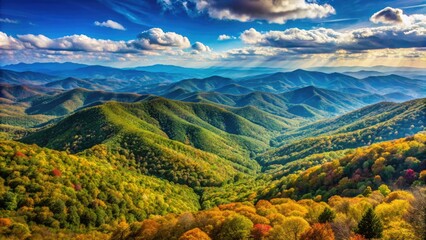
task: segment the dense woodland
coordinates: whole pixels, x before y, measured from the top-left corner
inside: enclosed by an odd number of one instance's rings
[[[345,75],[303,71],[257,76],[237,80],[215,76],[203,79],[193,78],[172,82],[167,74],[147,73],[144,83],[139,80],[140,72],[136,70],[120,70],[97,66],[84,68],[74,77],[63,78],[38,73],[1,70],[0,87],[0,239],[221,239],[278,239],[293,240],[324,239],[329,240],[396,239],[425,240],[426,172],[426,99],[389,92],[393,85],[415,96],[424,96],[424,81],[394,76],[360,79]],[[99,69],[104,69],[105,79],[97,79]],[[121,76],[122,82],[110,76]]]
[[[201,208],[200,204],[209,198],[220,197],[227,201],[234,201],[233,196],[208,192],[200,198],[193,189],[141,174],[135,163],[131,164],[122,154],[110,155],[105,145],[99,145],[79,155],[75,155],[11,141],[1,141],[1,175],[2,231],[3,236],[32,236],[46,238],[66,234],[70,229],[90,239],[90,235],[112,232],[112,238],[175,239],[201,235],[208,239],[244,239],[250,236],[259,239],[309,239],[309,234],[326,231],[329,238],[333,231],[336,239],[347,239],[359,232],[359,223],[368,209],[372,207],[383,226],[382,238],[389,239],[397,231],[402,231],[401,239],[421,239],[414,230],[419,228],[409,214],[424,197],[424,189],[414,189],[426,182],[426,134],[417,135],[392,142],[386,142],[358,149],[342,157],[308,169],[285,176],[269,185],[265,179],[259,179],[260,184],[241,179],[243,188],[249,195],[240,197],[240,202],[208,207],[207,211],[193,212]],[[318,217],[329,207],[335,216],[333,220],[322,222]],[[234,194],[243,193],[236,183],[234,188],[216,188],[216,191],[227,191]],[[173,212],[181,215],[158,216]],[[392,190],[401,188],[408,189],[413,192]],[[274,198],[286,196],[291,198]]]

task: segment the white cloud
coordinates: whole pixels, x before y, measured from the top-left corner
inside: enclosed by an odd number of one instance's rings
[[[19,21],[7,18],[0,18],[0,22],[4,23],[8,23],[17,24],[18,22]]]
[[[227,35],[226,34],[222,34],[218,36],[218,40],[221,41],[229,40],[232,39],[236,39],[236,37]]]
[[[426,22],[426,15],[422,14],[416,14],[408,15],[404,14],[402,9],[394,8],[391,7],[387,7],[377,12],[370,17],[370,21],[377,24],[380,23],[390,25],[410,25],[415,24],[421,22]]]
[[[138,39],[131,42],[130,43],[132,46],[138,49],[152,50],[157,49],[162,49],[170,47],[174,47],[182,49],[187,48],[191,46],[190,42],[188,38],[174,32],[165,32],[159,28],[152,28],[142,32],[138,35]]]
[[[0,31],[0,49],[23,49],[21,48],[34,49],[59,50],[72,51],[101,52],[108,52],[125,53],[154,51],[172,51],[178,49],[186,49],[192,47],[188,38],[179,34],[172,32],[165,32],[159,28],[153,28],[146,31],[141,32],[136,39],[128,41],[117,41],[92,38],[85,35],[73,35],[52,39],[46,36],[40,34],[38,35],[31,34],[19,35],[15,38]],[[207,51],[211,49],[201,43],[194,44],[199,47],[199,51],[203,50]]]
[[[136,39],[128,41],[116,41],[105,39],[98,39],[89,37],[85,35],[74,35],[57,38],[50,38],[44,35],[26,34],[24,35],[10,36],[3,32],[0,32],[0,53],[6,57],[1,62],[13,62],[22,61],[31,62],[31,58],[40,60],[46,59],[62,61],[79,61],[87,57],[87,61],[107,61],[108,58],[112,61],[123,61],[123,59],[129,59],[134,62],[146,56],[155,57],[170,57],[186,59],[192,59],[191,55],[196,54],[202,54],[204,59],[214,55],[209,47],[200,42],[196,42],[192,45],[187,37],[181,35],[173,32],[165,32],[158,28],[153,28],[139,34]]]
[[[200,42],[196,42],[192,45],[192,49],[196,51],[197,52],[211,52],[211,49],[207,46]]]
[[[97,26],[110,28],[118,30],[122,30],[123,31],[127,29],[124,26],[117,22],[110,20],[109,20],[102,22],[96,21],[93,23]]]
[[[262,33],[252,28],[243,32],[240,37],[246,44],[259,46],[279,48],[287,48],[300,53],[327,53],[337,51],[341,49],[351,51],[361,51],[371,49],[398,48],[426,47],[426,22],[418,22],[410,25],[403,25],[387,26],[368,28],[362,28],[349,31],[338,31],[331,29],[321,28],[308,30],[293,28],[282,31],[270,31]]]
[[[323,18],[335,13],[334,8],[328,4],[321,5],[314,2],[309,3],[304,0],[259,0],[255,1],[239,0],[192,0],[196,4],[196,9],[200,12],[207,12],[209,16],[216,19],[231,20],[235,20],[245,22],[257,20],[265,20],[271,23],[283,24],[288,20],[308,18]]]
[[[51,39],[43,35],[25,34],[27,35],[18,35],[17,37],[26,48],[33,49],[63,50],[74,51],[99,52],[126,52],[133,51],[127,45],[126,41],[116,41],[99,39],[91,38],[85,35],[74,35],[62,37],[61,38]]]
[[[23,44],[18,40],[17,39],[2,32],[0,32],[0,49],[11,50],[18,50],[23,49],[25,48]]]

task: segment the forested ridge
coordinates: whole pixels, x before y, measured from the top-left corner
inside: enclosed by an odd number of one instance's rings
[[[237,81],[216,76],[204,79],[190,79],[175,83],[154,84],[143,88],[160,96],[143,93],[107,92],[110,88],[100,80],[74,78],[52,79],[46,75],[41,85],[16,85],[15,74],[4,76],[14,83],[0,83],[0,238],[11,239],[272,239],[298,240],[311,239],[396,239],[424,239],[424,218],[426,171],[426,99],[420,98],[404,102],[383,102],[367,105],[387,98],[382,95],[358,88],[359,95],[334,88],[335,80],[354,88],[373,85],[344,75],[321,74],[329,85],[305,86],[305,84],[319,84],[310,72],[297,71],[287,74],[277,74]],[[300,88],[279,92],[291,85],[287,76],[305,76]],[[28,74],[27,81],[39,76]],[[264,82],[265,86],[256,85],[257,81]],[[117,89],[125,84],[116,82]],[[411,91],[422,91],[406,86]],[[389,77],[390,81],[401,80]]]

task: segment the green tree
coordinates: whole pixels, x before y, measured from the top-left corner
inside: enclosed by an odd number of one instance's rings
[[[378,189],[383,196],[387,196],[391,191],[387,185],[385,184],[381,184],[383,185],[380,185]]]
[[[372,192],[372,188],[369,186],[367,186],[363,192],[363,195],[366,197],[370,196]]]
[[[17,194],[16,194],[12,192],[7,192],[3,197],[3,204],[6,210],[16,210],[18,205],[18,203]]]
[[[222,228],[219,234],[218,239],[227,240],[237,240],[248,239],[249,236],[252,228],[253,227],[253,223],[247,218],[241,215],[237,215],[226,219],[223,224]]]
[[[68,222],[73,226],[74,226],[78,227],[80,224],[80,216],[78,214],[78,210],[75,206],[71,206],[69,210],[68,218]]]
[[[383,237],[382,236],[383,229],[383,225],[379,218],[377,217],[372,208],[369,208],[363,216],[358,225],[357,233],[363,236],[368,239],[379,238]]]
[[[319,223],[322,223],[333,222],[333,221],[335,217],[335,212],[330,209],[331,208],[326,207],[323,212],[319,215],[318,219]]]
[[[87,226],[95,226],[97,218],[97,216],[95,212],[91,209],[90,208],[86,208],[85,210],[84,208],[84,212],[81,221],[82,219],[82,223],[83,223]]]

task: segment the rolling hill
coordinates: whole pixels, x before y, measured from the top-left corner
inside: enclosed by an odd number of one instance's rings
[[[58,78],[58,77],[46,74],[35,72],[25,71],[27,72],[17,72],[8,70],[0,69],[0,83],[18,84],[16,85],[22,84],[39,85],[47,83],[53,81]]]
[[[126,93],[116,93],[100,91],[91,91],[81,88],[77,88],[72,90],[55,95],[51,96],[47,96],[39,99],[35,99],[31,101],[31,106],[25,110],[29,115],[36,114],[40,114],[58,116],[63,116],[75,111],[83,107],[99,102],[109,101],[113,100],[123,102],[133,102],[143,98],[148,97],[142,95]]]
[[[72,77],[69,77],[64,79],[51,82],[48,83],[44,85],[45,87],[58,89],[69,90],[75,89],[78,88],[83,88],[91,90],[102,90],[104,91],[109,90],[113,90],[110,86],[97,84],[90,81],[76,78]]]
[[[325,88],[335,90],[342,88],[354,87],[363,89],[366,88],[365,84],[361,81],[355,78],[342,74],[336,73],[326,74],[328,73],[306,71],[301,69],[290,72],[279,72],[268,75],[263,75],[238,82],[243,86],[251,88],[260,91],[278,93],[284,92],[307,86],[313,86],[321,88]]]
[[[111,102],[79,111],[54,125],[24,138],[24,142],[33,143],[55,149],[79,152],[101,143],[106,144],[113,149],[126,152],[130,158],[139,162],[141,171],[179,183],[184,183],[193,186],[202,185],[217,185],[230,180],[238,173],[253,173],[259,169],[258,164],[249,157],[268,148],[270,138],[277,134],[277,129],[286,127],[285,123],[280,123],[280,118],[251,108],[243,109],[229,109],[208,104],[179,102],[156,97],[150,97],[142,101],[135,103],[121,103]]]
[[[3,191],[0,195],[2,212],[2,220],[7,210],[7,217],[24,217],[32,222],[50,227],[77,229],[83,226],[89,228],[99,227],[103,224],[113,224],[116,219],[122,217],[128,221],[141,220],[145,219],[151,215],[163,214],[167,212],[179,213],[198,210],[200,208],[198,195],[191,188],[154,177],[141,174],[130,162],[125,166],[120,163],[125,156],[118,154],[107,155],[105,145],[99,145],[80,155],[74,155],[32,145],[27,145],[12,141],[0,141],[0,148],[2,153],[0,174],[2,178],[9,175],[1,185]],[[23,207],[27,208],[25,212],[17,211]]]
[[[62,92],[59,90],[52,90],[52,89],[39,86],[16,85],[13,84],[1,83],[0,84],[0,98],[8,99],[9,100],[14,101],[18,101],[37,96],[48,95],[52,95]]]
[[[263,165],[278,164],[284,164],[313,154],[359,147],[369,145],[376,142],[395,139],[411,135],[426,129],[424,124],[426,121],[426,99],[418,99],[398,104],[394,103],[381,103],[364,108],[347,114],[337,118],[316,123],[293,130],[275,139],[275,144],[279,143],[284,144],[259,156],[258,159]]]
[[[217,92],[197,92],[193,93],[186,89],[180,88],[164,96],[171,98],[189,102],[208,102],[238,107],[254,106],[264,111],[287,118],[295,117],[312,118],[317,119],[329,116],[335,116],[366,105],[370,103],[370,98],[366,102],[357,99],[357,96],[309,86],[280,94],[261,92],[251,92],[247,94],[236,95],[232,94],[224,94]]]

